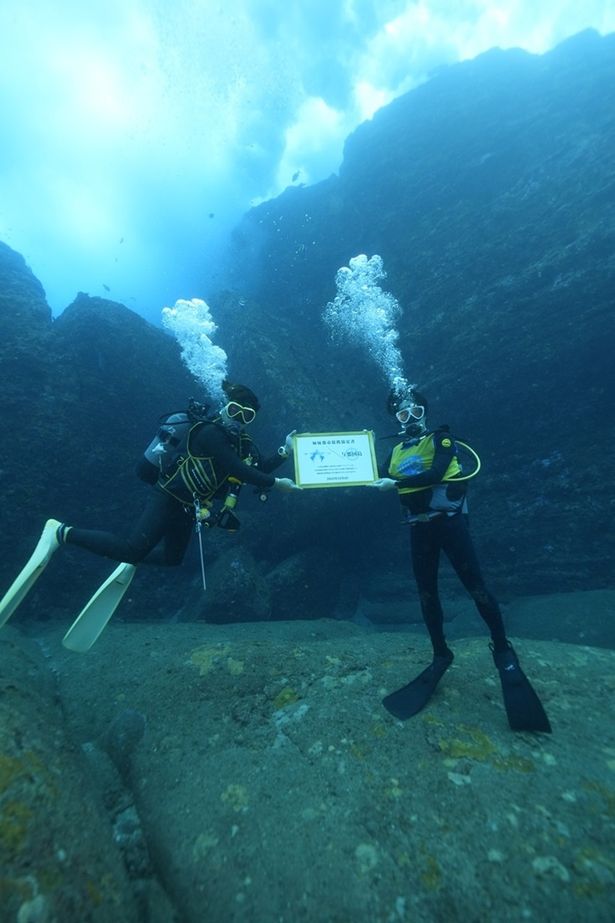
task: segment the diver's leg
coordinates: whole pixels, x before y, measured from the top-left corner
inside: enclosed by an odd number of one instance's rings
[[[189,542],[194,530],[194,515],[193,511],[188,511],[183,507],[179,505],[175,511],[171,526],[165,536],[164,547],[165,563],[169,566],[176,566],[182,563]]]
[[[129,537],[125,538],[109,532],[65,526],[60,527],[63,543],[77,546],[113,560],[134,564],[141,562],[161,540],[164,536],[168,521],[178,503],[172,497],[153,489],[147,504]]]
[[[508,646],[502,615],[498,603],[485,585],[469,530],[465,513],[442,519],[442,547],[464,587],[472,597],[479,612],[490,632],[495,652],[506,650]]]
[[[464,586],[474,599],[477,609],[490,630],[492,641],[491,647],[494,661],[500,676],[503,697],[510,726],[514,730],[551,732],[551,727],[548,717],[536,692],[520,666],[516,653],[507,639],[501,613],[497,602],[485,586],[467,524],[467,518],[463,513],[447,519],[443,548]]]
[[[410,529],[411,555],[413,571],[417,586],[423,618],[431,640],[435,656],[441,657],[450,655],[444,636],[444,619],[438,591],[438,574],[440,551],[440,543],[436,519],[429,522],[411,524]]]
[[[423,617],[432,642],[434,654],[432,663],[412,681],[383,699],[383,706],[398,719],[404,720],[420,712],[431,699],[442,677],[453,662],[453,654],[446,644],[443,629],[443,614],[439,598],[437,585],[440,545],[437,528],[433,521],[424,523],[417,523],[410,526],[412,564],[418,590]]]
[[[162,541],[158,546],[153,549],[141,563],[149,565],[176,566],[181,565],[194,528],[194,515],[192,511],[188,510],[179,502],[175,502],[173,507],[169,509]]]

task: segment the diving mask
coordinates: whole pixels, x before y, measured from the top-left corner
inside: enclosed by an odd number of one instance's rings
[[[417,404],[411,404],[406,407],[404,407],[397,411],[395,415],[397,420],[403,425],[405,425],[411,422],[416,422],[422,420],[425,415],[425,407]]]
[[[244,425],[251,423],[255,418],[256,412],[252,407],[244,406],[234,401],[230,401],[225,406],[222,411],[230,420],[241,423]]]

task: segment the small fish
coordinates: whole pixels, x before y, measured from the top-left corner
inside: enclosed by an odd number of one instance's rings
[[[215,213],[211,212],[210,212],[208,217],[211,219],[215,217]]]
[[[124,241],[124,237],[121,237],[119,242],[121,245]]]
[[[110,290],[111,290],[109,286],[103,283],[103,287],[105,291],[110,292]]]
[[[295,182],[298,178],[300,176],[301,170],[297,170],[293,175],[291,181],[291,182]]]

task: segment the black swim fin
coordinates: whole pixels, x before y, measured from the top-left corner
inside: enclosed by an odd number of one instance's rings
[[[518,731],[534,731],[551,733],[551,727],[548,717],[536,692],[521,668],[516,653],[510,644],[507,650],[496,652],[491,645],[492,655],[500,676],[503,698],[508,719],[511,729]]]
[[[434,657],[433,662],[410,683],[385,697],[382,702],[385,708],[395,717],[401,720],[406,720],[421,711],[429,702],[440,680],[453,661],[453,654],[449,651],[450,655]]]

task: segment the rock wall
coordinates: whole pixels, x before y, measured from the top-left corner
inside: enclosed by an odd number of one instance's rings
[[[100,923],[114,923],[119,919],[134,923],[139,919],[135,897],[120,853],[113,842],[110,823],[100,799],[102,794],[87,776],[85,759],[66,731],[54,677],[37,645],[23,639],[9,627],[3,630],[0,646],[2,653],[2,670],[0,676],[0,885],[0,918],[5,921],[90,920]]]
[[[0,364],[5,400],[3,408],[4,441],[0,470],[3,497],[2,528],[0,535],[0,579],[3,593],[32,552],[46,518],[51,517],[93,528],[127,529],[141,510],[147,488],[135,477],[134,467],[156,430],[161,411],[183,408],[195,384],[182,367],[174,340],[122,305],[82,294],[53,322],[42,289],[21,256],[0,243]],[[111,568],[110,562],[67,550],[61,562],[55,559],[19,612],[19,617],[47,618],[79,610]],[[143,608],[176,606],[179,581],[174,586],[172,573],[164,581],[152,570],[151,579],[136,587],[136,597]]]
[[[309,428],[374,426],[380,436],[392,431],[383,409],[387,388],[377,369],[359,352],[332,348],[321,321],[323,307],[335,296],[334,272],[358,253],[381,254],[388,274],[386,285],[403,307],[399,339],[409,377],[424,386],[432,402],[431,425],[446,421],[479,451],[484,469],[470,490],[473,527],[486,569],[498,594],[505,596],[612,585],[613,532],[610,525],[615,484],[609,458],[614,447],[612,342],[615,336],[615,123],[615,38],[587,31],[543,56],[496,50],[445,71],[378,112],[348,139],[340,174],[312,188],[293,188],[248,213],[234,238],[235,288],[259,301],[246,307],[248,331],[258,327],[279,345],[276,355],[251,357],[252,336],[241,352],[245,363],[269,380],[273,402],[284,392],[283,415]],[[381,503],[378,511],[365,504],[362,560],[385,570],[391,557],[399,563],[393,511]],[[237,299],[227,298],[229,318],[237,317]]]

